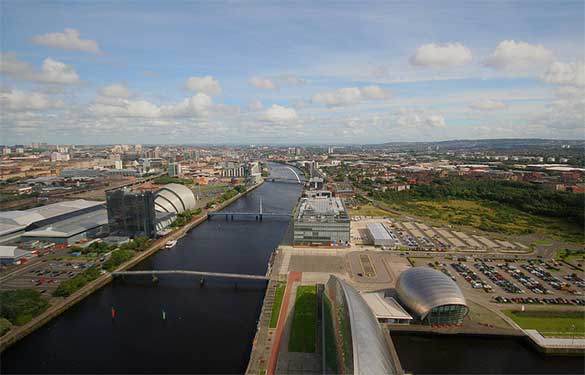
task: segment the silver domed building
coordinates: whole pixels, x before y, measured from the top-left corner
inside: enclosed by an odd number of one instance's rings
[[[469,311],[465,298],[457,284],[445,274],[432,268],[426,267],[414,267],[401,273],[396,284],[396,292],[401,304],[418,317],[423,322],[429,324],[460,324]]]
[[[159,189],[156,193],[154,202],[156,211],[173,213],[178,214],[188,210],[194,210],[196,207],[196,200],[192,191],[184,185],[172,183],[173,184],[168,184]]]

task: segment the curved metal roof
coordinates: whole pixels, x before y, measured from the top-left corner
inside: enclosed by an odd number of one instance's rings
[[[193,192],[188,188],[180,184],[169,184],[164,186],[156,192],[155,199],[155,207],[156,211],[179,213],[183,212],[187,210],[192,210],[196,208],[196,201]]]
[[[396,292],[401,302],[412,312],[417,314],[423,320],[431,310],[435,307],[445,305],[460,305],[467,306],[465,298],[457,284],[450,278],[442,272],[429,267],[414,267],[401,273],[396,284]]]
[[[352,335],[353,359],[353,364],[354,374],[395,374],[395,369],[381,327],[373,313],[361,295],[352,287],[344,281],[332,275],[331,278],[340,284],[345,296],[347,304]]]

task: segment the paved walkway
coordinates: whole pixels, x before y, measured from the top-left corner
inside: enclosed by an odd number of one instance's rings
[[[288,276],[286,289],[283,298],[276,330],[274,337],[274,341],[267,369],[267,375],[274,375],[276,370],[277,361],[283,333],[288,309],[291,302],[291,294],[295,287],[294,282],[300,282],[302,278],[302,273],[298,272],[290,272]]]

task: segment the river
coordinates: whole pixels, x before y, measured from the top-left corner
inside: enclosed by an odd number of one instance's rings
[[[127,277],[125,281],[117,281],[99,290],[66,312],[2,353],[1,373],[242,373],[246,368],[265,291],[265,281],[238,281],[237,290],[233,281],[208,279],[202,288],[196,278],[181,276],[162,276],[156,285],[148,278]],[[160,251],[133,269],[177,269],[259,274],[264,275],[271,252],[278,246],[288,226],[288,221],[275,219],[226,221],[219,217],[203,223],[189,232],[173,249]],[[261,196],[264,212],[290,212],[300,195],[301,188],[298,184],[267,182],[229,207],[229,211],[257,211]],[[115,319],[111,319],[111,307],[116,311]],[[163,321],[163,309],[167,317]]]
[[[540,353],[522,338],[496,338],[472,336],[446,336],[417,335],[398,333],[393,333],[392,338],[403,368],[407,373],[424,374],[583,374],[585,370],[585,362],[583,356],[547,356]]]

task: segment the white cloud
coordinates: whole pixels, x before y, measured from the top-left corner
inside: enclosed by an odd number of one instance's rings
[[[423,45],[419,47],[409,60],[410,64],[415,66],[430,67],[442,67],[459,66],[467,64],[472,61],[472,53],[470,49],[459,43],[448,43],[444,45],[430,44]]]
[[[222,88],[218,80],[213,77],[209,75],[208,76],[198,77],[189,77],[186,82],[186,87],[190,90],[204,93],[210,95],[218,95],[222,93]]]
[[[482,99],[474,102],[469,105],[470,108],[476,110],[486,111],[497,110],[501,110],[506,108],[506,104],[502,102],[497,100],[487,99]]]
[[[10,91],[0,92],[0,108],[4,111],[8,110],[11,111],[28,111],[32,110],[37,111],[58,108],[62,107],[63,103],[60,101],[51,100],[45,95],[41,93],[20,91],[22,90],[11,89]]]
[[[394,116],[394,121],[399,127],[410,128],[442,128],[446,127],[446,123],[444,117],[440,114],[430,112],[426,110],[404,109],[400,109]]]
[[[73,67],[62,62],[53,59],[49,57],[44,60],[40,71],[35,71],[31,65],[24,61],[19,60],[14,53],[9,53],[0,55],[0,73],[4,74],[14,79],[26,80],[43,83],[56,84],[75,84],[80,83],[79,76]]]
[[[173,117],[177,116],[178,117],[207,116],[209,111],[213,105],[213,101],[211,97],[203,93],[197,93],[196,95],[185,99],[182,102],[175,105],[167,106],[163,108],[163,115]]]
[[[122,99],[104,98],[98,97],[96,101],[89,106],[89,111],[94,115],[110,117],[156,118],[161,115],[161,111],[159,107],[145,100],[135,100],[137,101]]]
[[[79,31],[75,29],[71,29],[67,28],[63,33],[57,32],[34,36],[31,40],[33,43],[49,47],[62,49],[72,51],[79,51],[97,54],[101,53],[98,43],[94,40],[86,39],[81,39]]]
[[[559,62],[555,62],[549,66],[545,72],[540,75],[540,79],[548,83],[581,87],[585,86],[585,62],[579,62],[565,63]]]
[[[344,88],[331,92],[318,93],[313,96],[312,101],[313,103],[324,104],[330,107],[356,105],[365,100],[384,100],[391,97],[391,92],[378,86],[369,86],[360,88],[356,87]]]
[[[296,120],[298,116],[296,112],[293,108],[289,108],[281,106],[274,104],[264,112],[265,119],[271,122],[281,123],[282,122],[288,122]]]
[[[249,102],[248,107],[249,110],[254,112],[259,111],[263,109],[263,105],[261,101],[258,99],[254,99]]]
[[[498,70],[507,71],[511,72],[529,70],[543,66],[551,63],[554,59],[553,53],[541,45],[532,45],[521,41],[517,42],[513,40],[503,40],[496,48],[484,61],[484,65],[491,67]]]
[[[206,117],[213,106],[213,99],[204,93],[198,93],[178,103],[168,105],[160,106],[144,100],[129,100],[121,98],[105,97],[99,97],[89,106],[89,110],[92,114],[100,116],[140,118],[148,118],[152,119],[157,118],[190,117]]]
[[[121,84],[113,84],[103,87],[100,91],[101,95],[109,97],[120,98],[127,98],[131,95],[129,90],[125,85]]]
[[[280,76],[278,80],[280,84],[285,85],[296,86],[306,84],[307,82],[306,80],[299,77],[293,74],[285,74],[281,76]]]
[[[38,81],[48,83],[63,84],[74,84],[80,82],[78,74],[72,66],[66,64],[59,61],[53,59],[49,57],[44,60],[42,65],[41,72],[38,76]]]
[[[391,96],[391,92],[378,86],[371,86],[361,87],[361,93],[364,98],[374,100],[382,100],[389,99]]]
[[[276,89],[277,87],[275,83],[272,80],[265,78],[254,76],[247,80],[249,84],[254,87],[263,89],[272,90]]]

